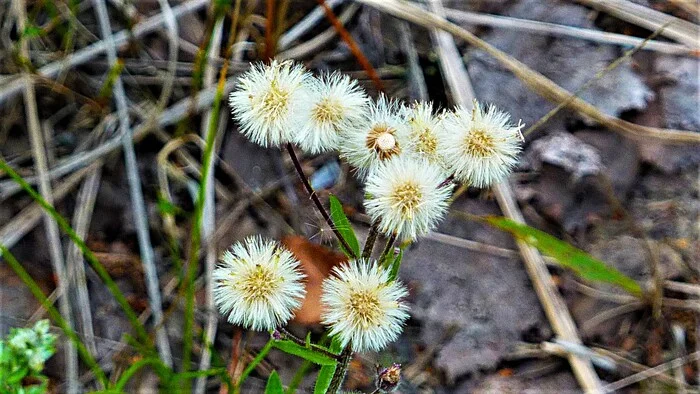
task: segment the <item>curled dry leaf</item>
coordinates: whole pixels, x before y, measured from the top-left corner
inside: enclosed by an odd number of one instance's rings
[[[295,318],[291,321],[296,324],[311,325],[320,323],[321,307],[320,301],[321,293],[321,286],[323,281],[330,273],[333,267],[347,261],[345,255],[334,251],[324,246],[313,243],[301,236],[285,236],[281,241],[284,246],[290,250],[301,263],[302,269],[306,276],[306,296],[300,309],[295,314]]]

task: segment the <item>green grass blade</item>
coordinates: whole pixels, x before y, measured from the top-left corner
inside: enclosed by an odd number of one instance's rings
[[[56,209],[50,204],[28,183],[2,159],[0,157],[0,170],[6,173],[23,189],[55,220],[59,226],[79,248],[87,260],[103,282],[122,309],[140,341],[148,345],[149,348],[153,348],[153,344],[143,324],[138,320],[138,316],[129,304],[126,298],[104,267],[70,225],[68,221],[56,211]]]
[[[560,265],[573,271],[582,278],[587,280],[612,284],[617,286],[637,297],[642,297],[643,291],[638,283],[618,270],[597,259],[585,252],[544,232],[528,226],[503,217],[488,216],[483,218],[484,222],[503,231],[508,232],[517,238],[536,248],[541,252],[554,258]]]
[[[99,366],[94,358],[82,342],[78,336],[68,325],[59,312],[48,299],[38,285],[29,274],[4,245],[0,244],[0,251],[3,258],[47,311],[52,320],[59,326],[67,337],[74,343],[81,358],[94,374],[97,379],[106,387],[109,387],[109,382],[104,372]]]
[[[235,394],[240,394],[240,389],[245,380],[248,376],[267,355],[273,346],[275,339],[270,339],[258,354],[244,370],[241,375],[234,389]]]
[[[336,228],[355,254],[353,256],[360,256],[361,254],[358,240],[353,230],[350,222],[343,210],[342,205],[338,198],[333,195],[329,195],[330,207],[330,215],[334,223]],[[345,254],[351,257],[353,254],[348,251],[343,250]],[[343,248],[341,244],[341,249]]]

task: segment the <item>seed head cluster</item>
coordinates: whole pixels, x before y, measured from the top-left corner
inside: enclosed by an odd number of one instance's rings
[[[354,352],[379,351],[396,339],[402,330],[404,322],[409,317],[407,306],[401,301],[407,294],[406,288],[397,281],[389,281],[389,273],[375,262],[366,261],[354,261],[333,270],[332,276],[324,281],[321,301],[324,307],[322,322],[330,328],[330,334],[338,337],[344,346],[351,342]]]
[[[229,101],[240,131],[251,141],[265,147],[277,147],[292,142],[309,155],[337,151],[340,157],[354,168],[359,179],[365,183],[365,210],[379,232],[402,241],[412,241],[432,231],[447,214],[454,182],[461,182],[473,187],[487,187],[504,179],[516,165],[521,147],[520,124],[513,125],[508,114],[490,106],[485,107],[475,101],[473,107],[437,111],[429,102],[416,102],[408,105],[381,95],[373,102],[354,79],[336,72],[315,76],[296,63],[272,61],[270,65],[256,64],[240,77]],[[258,237],[245,239],[224,253],[214,273],[216,305],[231,323],[257,330],[273,330],[287,323],[301,305],[305,291],[300,265],[291,253],[276,243]],[[407,294],[406,288],[391,277],[386,268],[374,260],[358,259],[335,268],[322,285],[322,322],[343,345],[351,344],[354,351],[378,351],[397,338],[409,316],[407,306],[403,301]]]

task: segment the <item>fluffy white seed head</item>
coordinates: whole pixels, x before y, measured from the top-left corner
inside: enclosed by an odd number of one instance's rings
[[[342,140],[341,133],[363,119],[369,102],[369,98],[355,80],[346,75],[335,72],[316,78],[311,78],[305,85],[305,97],[298,115],[299,130],[294,136],[294,141],[306,152],[315,154],[337,149]]]
[[[444,114],[437,115],[433,114],[433,105],[429,102],[417,102],[406,108],[405,117],[408,128],[407,150],[412,154],[425,159],[431,163],[443,167],[445,166],[443,155],[443,151],[447,131],[444,127],[443,122]]]
[[[213,292],[215,302],[222,314],[227,316],[230,323],[259,331],[272,330],[287,323],[293,316],[293,311],[301,306],[301,302],[305,294],[305,290],[302,280],[304,276],[299,270],[299,263],[289,251],[280,246],[277,242],[257,237],[249,237],[242,243],[236,243],[222,255],[219,264],[212,274],[215,284]]]
[[[357,122],[344,133],[342,143],[340,147],[341,157],[347,160],[349,164],[357,168],[360,178],[364,178],[375,165],[401,154],[406,143],[406,128],[401,115],[398,103],[388,100],[385,96],[381,96],[376,102],[370,105],[363,118]]]
[[[380,231],[386,234],[397,234],[398,239],[407,240],[412,240],[427,233],[433,229],[444,216],[447,211],[449,198],[451,194],[452,184],[442,185],[447,177],[440,167],[434,165],[423,159],[407,156],[401,156],[380,164],[368,176],[365,187],[365,192],[369,195],[364,204],[367,213],[374,222],[378,222]]]
[[[499,110],[492,105],[485,108],[475,101],[473,111],[460,106],[445,118],[445,127],[450,131],[446,139],[445,153],[446,161],[458,181],[464,182],[475,187],[485,187],[503,180],[517,163],[517,156],[520,151],[522,139],[520,130],[523,126],[519,123],[516,127],[510,123],[510,116],[506,113]]]
[[[363,261],[352,261],[333,270],[332,275],[323,282],[321,301],[324,309],[322,313],[322,323],[330,327],[330,335],[337,336],[344,346],[351,342],[353,350],[357,352],[370,351],[380,351],[399,336],[408,317],[408,307],[401,301],[408,293],[405,287],[397,281],[388,282],[389,274],[375,262]]]
[[[230,94],[229,99],[234,119],[239,123],[240,131],[250,140],[265,147],[272,146],[277,146],[290,141],[293,134],[299,128],[295,122],[295,116],[304,100],[303,84],[311,75],[300,65],[290,61],[280,62],[274,61],[269,65],[259,63],[252,65],[251,69],[240,77],[235,90]]]

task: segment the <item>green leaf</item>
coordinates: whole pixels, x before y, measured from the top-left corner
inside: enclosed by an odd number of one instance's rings
[[[329,386],[336,369],[336,364],[331,366],[322,366],[317,377],[314,390],[314,394],[325,394]],[[335,335],[332,339],[331,345],[329,351],[334,354],[340,354],[343,348],[341,342]]]
[[[331,194],[329,197],[330,203],[330,214],[336,228],[352,250],[352,251],[347,251],[343,250],[345,254],[351,257],[353,251],[356,257],[361,255],[361,254],[358,240],[353,230],[350,222],[343,210],[342,205],[338,198]]]
[[[279,340],[274,342],[274,347],[275,347],[285,352],[302,358],[322,366],[327,365],[335,365],[337,361],[311,348],[307,348],[289,340]]]
[[[331,366],[322,366],[318,374],[314,389],[314,394],[326,394],[336,369],[336,364]]]
[[[284,392],[283,386],[280,378],[277,372],[273,370],[268,379],[265,390],[265,394],[283,394]]]
[[[489,225],[510,233],[517,238],[536,248],[543,253],[552,257],[563,267],[570,269],[583,279],[593,281],[609,283],[617,286],[637,297],[642,297],[642,289],[636,281],[610,266],[579,249],[546,233],[531,227],[503,217],[488,216],[483,219]]]
[[[404,250],[400,248],[400,252],[392,262],[390,266],[389,281],[394,281],[398,276],[398,274],[402,259]]]

